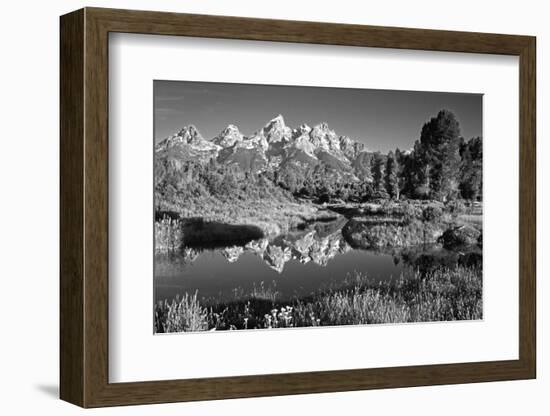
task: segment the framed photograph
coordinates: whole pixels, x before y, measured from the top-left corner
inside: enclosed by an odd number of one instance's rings
[[[535,159],[535,37],[90,8],[61,16],[61,212],[60,397],[74,404],[91,407],[525,379],[536,377],[535,288]]]

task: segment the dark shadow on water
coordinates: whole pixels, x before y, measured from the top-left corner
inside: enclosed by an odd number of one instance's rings
[[[219,222],[207,222],[200,218],[187,219],[183,226],[183,236],[184,234],[183,246],[192,248],[203,249],[208,249],[223,248],[229,246],[243,246],[251,241],[260,239],[264,237],[264,233],[259,227],[251,225],[239,225],[227,224]]]
[[[419,271],[423,274],[438,268],[453,268],[458,266],[482,268],[482,252],[481,248],[475,245],[464,247],[460,250],[446,250],[437,245],[426,245],[428,246],[409,247],[393,253],[395,264],[403,263],[408,266]]]
[[[40,384],[35,386],[36,390],[52,398],[57,399],[59,398],[59,385],[54,385]]]
[[[308,219],[299,224],[296,228],[298,230],[304,230],[313,225],[317,226],[321,225],[325,223],[333,224],[336,222],[341,221],[345,221],[347,220],[343,217],[333,216],[325,216],[327,217],[320,218]]]
[[[178,212],[174,211],[160,210],[156,210],[155,213],[155,221],[160,221],[169,218],[172,220],[176,220],[180,219],[180,216]]]

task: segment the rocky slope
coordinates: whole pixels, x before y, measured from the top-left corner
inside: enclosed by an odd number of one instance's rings
[[[219,153],[224,148],[213,141],[207,140],[203,138],[195,126],[191,125],[182,129],[177,133],[163,140],[156,145],[155,150],[155,157],[165,159],[176,164],[184,162],[188,160],[195,160],[201,162],[206,162],[213,158],[217,158]]]

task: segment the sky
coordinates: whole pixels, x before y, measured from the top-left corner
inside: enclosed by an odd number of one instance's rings
[[[403,150],[410,149],[419,137],[422,125],[442,109],[449,109],[458,117],[462,136],[466,139],[482,135],[482,94],[453,93],[360,89],[220,83],[176,81],[158,81],[154,82],[154,127],[155,143],[191,124],[195,125],[204,138],[210,139],[216,136],[229,124],[235,124],[245,136],[258,130],[279,114],[283,115],[286,125],[293,128],[305,123],[311,126],[324,122],[339,135],[345,135],[366,145],[369,150],[385,152],[399,148]]]

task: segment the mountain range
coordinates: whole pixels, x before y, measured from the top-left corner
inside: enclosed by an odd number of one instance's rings
[[[304,168],[320,165],[354,177],[363,178],[369,174],[370,161],[372,154],[363,144],[343,135],[339,135],[324,122],[311,127],[304,123],[295,129],[287,126],[282,115],[278,115],[261,128],[249,136],[244,136],[236,125],[228,125],[215,138],[204,139],[197,128],[192,125],[186,126],[177,133],[160,141],[155,148],[155,157],[179,164],[191,160],[206,163],[213,159],[218,163],[238,165],[244,171],[260,172],[269,169],[276,171],[290,166]]]

